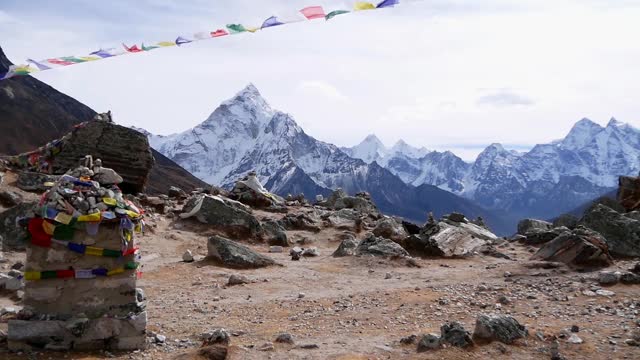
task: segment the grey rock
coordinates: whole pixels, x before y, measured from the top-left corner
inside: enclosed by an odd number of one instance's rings
[[[450,344],[450,345],[463,348],[474,345],[471,335],[468,331],[464,329],[463,325],[457,322],[448,322],[441,326],[441,334],[440,338],[442,343]]]
[[[527,236],[527,233],[534,231],[546,231],[552,229],[553,225],[550,223],[545,221],[534,219],[522,219],[518,224],[517,233],[523,235]]]
[[[376,225],[372,232],[376,236],[381,237],[392,240],[398,242],[402,240],[408,236],[408,234],[404,228],[401,223],[392,218],[382,218]]]
[[[566,227],[558,227],[547,230],[534,230],[527,233],[523,242],[524,244],[529,245],[541,245],[553,240],[562,234],[570,232],[570,229]]]
[[[274,346],[273,343],[269,342],[268,342],[261,345],[257,348],[260,351],[272,351],[274,350]]]
[[[305,214],[297,214],[299,215],[292,214],[288,214],[280,221],[283,227],[288,230],[304,230],[313,232],[317,233],[321,230],[319,224],[316,220]]]
[[[166,336],[158,334],[156,334],[154,338],[154,340],[156,343],[163,344],[166,342]]]
[[[577,227],[580,219],[577,217],[573,215],[569,214],[563,214],[556,218],[553,222],[553,226],[554,228],[561,227],[565,227],[569,229],[573,229]]]
[[[636,257],[640,256],[640,220],[630,218],[604,205],[598,204],[589,210],[580,221],[580,225],[582,225],[600,233],[605,238],[609,248],[610,253],[614,256],[625,257]]]
[[[302,248],[298,247],[291,248],[289,253],[293,261],[297,261],[300,260],[300,256],[301,257],[304,250]]]
[[[408,257],[409,253],[398,244],[390,240],[379,237],[369,233],[366,238],[360,242],[356,248],[356,255],[362,256],[366,256],[399,257]]]
[[[572,333],[567,340],[568,343],[577,344],[581,344],[584,342],[577,334],[573,333]]]
[[[427,334],[422,336],[417,346],[417,352],[420,353],[428,351],[437,349],[441,347],[441,340],[439,336],[435,334]]]
[[[528,330],[514,318],[510,316],[493,314],[491,315],[481,315],[477,318],[473,336],[474,338],[492,341],[499,341],[506,344],[511,344],[516,340],[528,336]]]
[[[171,198],[182,199],[186,199],[188,196],[185,191],[180,188],[175,186],[172,186],[169,188],[168,195]]]
[[[316,257],[320,255],[320,254],[317,248],[316,247],[313,247],[309,248],[305,248],[302,253],[301,255],[305,257]]]
[[[406,345],[415,344],[417,340],[417,336],[414,334],[407,336],[400,339],[400,343]]]
[[[354,196],[349,196],[341,189],[336,189],[325,202],[321,203],[322,205],[335,210],[346,209],[354,209],[364,214],[372,216],[376,218],[380,217],[380,212],[371,199],[371,196],[367,193],[359,193]]]
[[[183,262],[185,262],[189,263],[194,261],[194,258],[192,253],[190,250],[186,250],[182,257]]]
[[[223,328],[218,328],[201,334],[201,338],[206,346],[218,344],[228,345],[231,341],[231,337],[229,333]]]
[[[110,185],[121,184],[124,180],[117,172],[110,168],[102,167],[97,168],[99,169],[94,170],[95,174],[92,179],[99,182],[101,184],[106,185]]]
[[[26,245],[26,240],[29,235],[25,228],[17,225],[17,220],[34,216],[33,211],[36,204],[35,202],[26,202],[4,211],[0,213],[0,237],[2,240],[2,244],[3,250],[14,249],[24,249]]]
[[[250,281],[246,276],[233,274],[229,278],[227,284],[228,286],[232,286],[246,284],[250,283]]]
[[[609,252],[607,244],[604,238],[598,233],[580,226],[569,233],[564,233],[541,247],[536,254],[533,255],[532,260],[541,260],[566,263],[569,267],[603,267],[611,265],[613,261]]]
[[[263,235],[269,245],[273,245],[278,246],[287,247],[290,245],[288,239],[285,229],[280,223],[274,220],[269,220],[262,223]]]
[[[456,212],[450,213],[447,217],[448,220],[459,223],[468,223],[469,221],[463,214]]]
[[[211,225],[217,229],[224,231],[228,236],[240,238],[253,237],[258,237],[262,230],[260,222],[256,219],[247,206],[235,201],[219,196],[215,196],[200,194],[189,199],[185,205],[181,217],[186,218],[194,212],[193,216],[200,222]]]
[[[347,238],[342,241],[336,250],[332,255],[334,257],[341,257],[352,256],[356,254],[356,249],[358,245],[356,238],[352,235],[348,234]]]
[[[621,275],[619,272],[600,272],[598,275],[598,283],[601,285],[614,285],[618,283],[620,279]]]
[[[483,246],[498,239],[497,236],[486,229],[470,223],[439,222],[435,225],[425,228],[420,235],[413,235],[404,240],[404,245],[413,255],[424,256],[459,257],[470,256],[474,254]]]
[[[636,284],[640,284],[640,275],[634,273],[628,272],[626,272],[621,274],[620,281],[621,283],[629,285]]]
[[[278,335],[275,340],[276,343],[282,343],[292,345],[296,344],[292,335],[288,333],[282,333]]]
[[[242,269],[261,268],[278,264],[274,260],[266,256],[259,254],[252,250],[231,240],[218,236],[214,236],[208,239],[208,258],[215,260],[228,267]]]

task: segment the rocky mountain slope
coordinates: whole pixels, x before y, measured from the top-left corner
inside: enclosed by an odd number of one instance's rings
[[[438,216],[453,210],[464,211],[471,216],[483,216],[499,232],[508,231],[505,224],[499,217],[469,201],[432,186],[417,188],[404,183],[389,171],[375,163],[370,164],[352,157],[334,145],[318,141],[304,132],[289,114],[272,109],[254,86],[250,84],[231,99],[220,105],[203,123],[182,133],[169,136],[150,136],[150,142],[153,147],[203,180],[229,188],[239,179],[251,171],[256,171],[260,179],[267,189],[281,195],[303,193],[310,199],[319,194],[327,195],[331,189],[341,188],[351,194],[361,191],[368,191],[383,211],[418,221],[425,221],[427,212],[432,211]],[[416,153],[425,152],[416,148]]]
[[[616,186],[618,175],[636,175],[640,167],[640,130],[612,119],[605,128],[587,119],[581,119],[564,139],[548,144],[536,145],[531,151],[524,153],[509,151],[499,144],[493,144],[487,147],[471,165],[450,152],[430,152],[424,155],[416,155],[415,151],[397,152],[393,153],[386,150],[383,144],[373,136],[369,136],[360,144],[345,151],[366,162],[376,161],[406,182],[415,186],[430,184],[470,199],[489,209],[502,209],[521,217],[531,217],[550,218],[609,192]]]
[[[0,81],[0,154],[16,154],[33,150],[56,138],[60,138],[71,130],[75,125],[93,118],[96,112],[80,102],[29,76],[23,76]],[[166,193],[171,185],[180,186],[187,190],[199,187],[207,187],[206,183],[195,177],[175,163],[153,150],[153,154],[156,162],[151,172],[148,184],[148,191]],[[0,48],[0,73],[6,72],[11,63]]]

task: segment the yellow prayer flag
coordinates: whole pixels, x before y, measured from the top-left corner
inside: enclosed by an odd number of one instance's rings
[[[158,46],[165,47],[174,46],[176,45],[175,42],[162,41],[155,44]]]
[[[107,276],[111,276],[119,274],[124,273],[124,268],[120,267],[122,268],[117,268],[109,271],[107,272]]]
[[[52,187],[56,184],[53,182],[45,182],[43,185],[46,187]]]
[[[54,220],[60,223],[67,225],[71,222],[73,218],[72,216],[61,212],[57,214]]]
[[[53,235],[55,231],[56,226],[51,223],[47,221],[43,221],[42,223],[44,232],[49,235]]]
[[[126,214],[131,218],[136,218],[140,216],[141,215],[133,211],[129,210],[125,210]]]
[[[93,61],[101,59],[102,58],[91,56],[88,56],[84,57],[79,57],[79,59],[86,61]]]
[[[94,213],[87,215],[82,215],[78,217],[78,221],[81,222],[99,222],[101,219],[101,215],[98,211],[98,213]]]
[[[28,271],[24,273],[24,278],[29,281],[32,280],[40,280],[41,278],[41,272],[30,272]]]
[[[245,27],[246,31],[253,33],[254,33],[260,29],[261,28],[255,27]]]
[[[107,205],[114,206],[118,205],[116,199],[112,198],[108,198],[106,197],[101,200]]]
[[[85,255],[100,256],[104,255],[103,254],[103,250],[104,249],[90,246],[87,246],[85,250]]]
[[[371,10],[376,9],[375,5],[371,3],[362,1],[357,1],[354,6],[354,10],[358,11],[363,10]]]

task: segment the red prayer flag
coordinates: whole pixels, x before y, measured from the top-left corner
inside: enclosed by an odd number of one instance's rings
[[[28,230],[31,235],[31,240],[32,244],[37,246],[44,247],[51,247],[51,242],[52,236],[48,234],[44,231],[43,224],[44,219],[40,218],[31,218],[28,223]]]
[[[299,11],[309,20],[317,19],[321,19],[320,18],[324,19],[326,15],[322,7],[320,6],[311,6],[305,8]]]
[[[141,49],[136,45],[132,45],[134,46],[129,47],[125,44],[123,42],[123,46],[128,52],[135,53],[145,51]]]
[[[59,59],[48,59],[47,61],[50,63],[58,65],[66,66],[69,65],[73,65],[74,63],[72,62]]]
[[[220,29],[217,30],[211,33],[211,36],[214,37],[219,37],[229,35],[229,34],[226,30]]]
[[[56,277],[59,278],[73,278],[75,277],[75,273],[74,270],[60,270],[56,271]]]

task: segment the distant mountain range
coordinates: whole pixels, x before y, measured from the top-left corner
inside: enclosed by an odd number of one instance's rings
[[[471,200],[488,209],[500,209],[520,217],[548,218],[573,209],[582,204],[609,192],[616,187],[619,175],[636,175],[640,169],[640,130],[612,118],[605,128],[588,119],[579,120],[564,139],[547,144],[536,145],[531,151],[523,153],[505,150],[500,144],[493,144],[487,147],[473,163],[467,163],[452,153],[434,151],[423,154],[424,149],[412,148],[408,151],[400,152],[388,149],[374,136],[368,136],[361,144],[343,151],[366,162],[376,161],[409,184],[416,186],[427,184],[434,185]]]
[[[78,101],[60,92],[48,85],[30,76],[23,76],[5,80],[0,82],[0,154],[12,155],[36,149],[54,139],[59,138],[73,129],[74,125],[90,120],[95,116],[96,112]],[[188,191],[196,187],[208,186],[204,182],[198,179],[169,159],[154,151],[155,164],[151,172],[147,185],[147,191],[154,193],[166,193],[171,185],[179,186]],[[11,64],[0,47],[0,73],[6,72]]]

